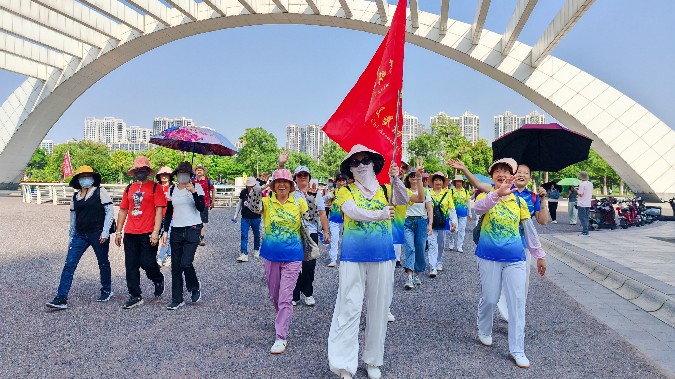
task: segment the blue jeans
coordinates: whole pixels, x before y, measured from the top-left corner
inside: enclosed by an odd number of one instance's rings
[[[57,292],[57,296],[67,299],[72,283],[74,273],[82,256],[89,246],[93,248],[99,267],[100,273],[101,291],[111,292],[111,270],[110,263],[108,258],[110,239],[107,239],[105,243],[101,244],[99,240],[102,232],[93,232],[95,233],[83,234],[75,233],[70,241],[69,248]]]
[[[413,218],[407,217],[404,226],[405,248],[405,254],[406,256],[404,268],[407,270],[413,270],[416,272],[424,272],[426,269],[425,246],[426,248],[427,235],[428,219],[424,218]]]
[[[167,246],[162,246],[160,241],[159,251],[157,255],[157,260],[161,262],[165,262],[166,258],[171,256],[171,229],[170,227],[167,233]]]
[[[240,225],[241,235],[241,253],[247,256],[248,252],[248,231],[250,227],[253,231],[254,239],[254,250],[259,250],[261,241],[260,240],[260,226],[261,218],[248,219],[242,217]]]
[[[585,234],[589,234],[589,221],[590,207],[578,207],[578,217],[582,227],[582,233]]]

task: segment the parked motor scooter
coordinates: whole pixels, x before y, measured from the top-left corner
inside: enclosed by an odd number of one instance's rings
[[[614,230],[617,227],[613,206],[618,201],[614,198],[610,197],[608,198],[604,198],[592,201],[592,208],[590,209],[589,222],[591,229],[596,230],[605,228],[606,229]]]
[[[625,229],[631,226],[641,226],[641,216],[640,218],[637,211],[637,207],[634,202],[634,201],[626,199],[619,202],[619,206],[616,207],[618,218],[619,216],[619,226],[624,229]]]
[[[646,206],[644,200],[640,197],[635,197],[638,205],[638,213],[644,221],[645,223],[650,224],[658,220],[661,215],[661,207],[655,206]]]

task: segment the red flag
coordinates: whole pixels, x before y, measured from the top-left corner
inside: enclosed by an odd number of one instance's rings
[[[64,159],[62,165],[63,178],[66,179],[64,178],[72,177],[73,173],[70,157],[69,152],[68,150],[64,156]]]
[[[385,159],[385,166],[377,179],[382,183],[389,183],[388,171],[394,152],[394,143],[396,139],[396,162],[400,165],[401,155],[401,134],[402,114],[401,104],[397,104],[402,89],[407,0],[400,0],[395,11],[390,28],[381,44],[363,73],[332,116],[327,122],[323,129],[329,137],[348,152],[356,144],[362,144],[382,154]],[[399,137],[395,139],[395,129]],[[396,129],[397,120],[399,125]]]

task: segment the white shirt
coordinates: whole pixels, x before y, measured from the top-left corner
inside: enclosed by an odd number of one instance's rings
[[[167,200],[171,201],[173,206],[173,212],[172,227],[183,227],[197,225],[202,223],[200,213],[197,209],[194,202],[193,194],[186,189],[179,189],[176,185],[173,189],[173,194],[171,194],[171,188],[167,194]],[[197,195],[204,196],[204,191],[201,185],[194,185]]]
[[[318,223],[313,222],[309,222],[303,219],[302,221],[303,225],[307,230],[310,234],[318,232]],[[320,192],[317,192],[315,199],[316,206],[318,211],[325,211],[325,203],[323,197]],[[295,198],[301,198],[307,201],[305,196],[300,190],[296,190],[294,194]]]
[[[426,207],[426,203],[431,203],[432,201],[429,190],[425,188],[425,197],[424,202],[420,203],[414,203],[407,207],[406,215],[407,217],[412,216],[420,216],[424,218],[428,218],[427,210]],[[414,195],[417,192],[413,191]]]
[[[578,193],[580,194],[577,199],[577,207],[591,207],[591,201],[592,197],[593,185],[590,181],[582,181],[579,186]]]

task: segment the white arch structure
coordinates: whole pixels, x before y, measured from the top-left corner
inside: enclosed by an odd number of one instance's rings
[[[236,27],[267,24],[302,24],[338,27],[385,35],[395,7],[382,0],[205,0],[198,3],[192,0],[126,0],[133,8],[117,0],[0,0],[0,68],[28,76],[0,107],[0,187],[15,187],[34,150],[50,129],[75,100],[101,78],[133,58],[172,41],[202,33]],[[617,172],[635,192],[664,198],[675,194],[675,132],[646,109],[616,89],[570,64],[550,55],[552,49],[595,0],[567,0],[533,48],[518,42],[517,38],[536,4],[537,0],[519,0],[504,35],[483,29],[490,0],[479,0],[474,21],[471,25],[448,18],[450,1],[441,0],[441,15],[418,11],[418,0],[409,0],[406,41],[466,65],[515,90],[571,129],[594,138],[593,147]]]

